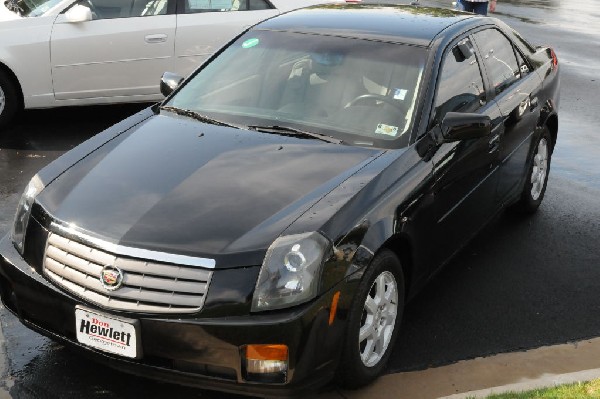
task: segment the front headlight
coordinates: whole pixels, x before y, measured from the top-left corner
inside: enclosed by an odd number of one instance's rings
[[[38,175],[35,175],[28,184],[18,204],[12,231],[12,239],[16,248],[22,255],[24,251],[24,246],[25,236],[31,212],[32,206],[36,197],[42,190],[44,186]]]
[[[317,295],[321,269],[326,254],[330,247],[329,241],[319,233],[313,232],[277,238],[267,252],[260,271],[252,303],[252,311],[261,311],[285,308],[311,300]]]

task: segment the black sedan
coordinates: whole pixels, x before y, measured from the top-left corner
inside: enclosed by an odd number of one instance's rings
[[[524,213],[534,213],[543,199],[558,126],[559,75],[556,54],[548,47],[535,47],[499,20],[454,11],[413,6],[346,5],[313,7],[276,17],[247,30],[185,80],[167,73],[160,84],[168,99],[119,123],[57,159],[31,179],[19,204],[12,233],[0,242],[0,284],[2,301],[25,325],[109,365],[139,375],[213,389],[270,396],[298,394],[317,387],[336,377],[343,386],[358,387],[371,381],[384,370],[400,326],[404,304],[496,214],[508,207]]]

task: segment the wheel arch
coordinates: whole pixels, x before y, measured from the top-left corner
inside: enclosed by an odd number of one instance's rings
[[[552,140],[552,152],[554,149],[557,141],[558,129],[558,117],[556,114],[552,114],[547,118],[546,122],[546,126],[550,132]]]
[[[379,252],[385,249],[389,250],[397,256],[400,262],[404,279],[405,291],[404,289],[405,296],[405,300],[409,299],[410,289],[412,286],[413,271],[414,265],[413,266],[412,244],[408,236],[400,234],[395,234],[386,240],[377,252]]]

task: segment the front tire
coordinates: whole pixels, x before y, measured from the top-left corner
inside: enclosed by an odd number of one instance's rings
[[[545,194],[550,167],[552,150],[552,139],[548,128],[546,126],[543,131],[534,148],[534,153],[528,171],[525,184],[519,200],[515,205],[514,209],[522,213],[531,214],[535,213],[539,207],[543,199]]]
[[[0,129],[4,128],[15,116],[19,109],[19,103],[18,92],[12,80],[8,77],[6,73],[0,69]]]
[[[360,283],[351,308],[342,358],[338,373],[338,380],[343,387],[350,388],[357,388],[368,384],[380,375],[385,369],[398,333],[404,306],[404,280],[400,262],[394,253],[388,250],[384,250],[375,256],[365,273]]]

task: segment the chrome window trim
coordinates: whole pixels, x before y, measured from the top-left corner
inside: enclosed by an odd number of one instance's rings
[[[86,245],[94,247],[117,255],[166,263],[188,266],[201,267],[201,268],[214,269],[216,265],[215,259],[194,257],[144,249],[130,247],[112,243],[92,236],[70,226],[60,224],[53,221],[50,225],[50,230],[67,238],[72,239]]]

